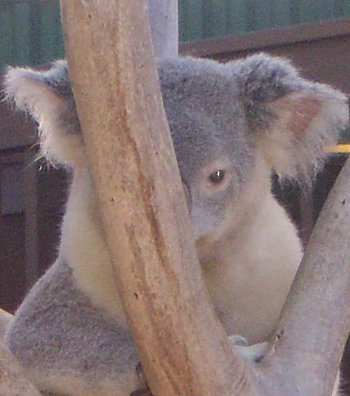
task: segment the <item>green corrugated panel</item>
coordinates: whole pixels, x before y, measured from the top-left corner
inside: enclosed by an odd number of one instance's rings
[[[271,13],[271,1],[267,0],[246,0],[249,8],[247,14],[249,19],[248,24],[249,30],[252,31],[266,29],[272,26]]]
[[[271,17],[272,27],[276,28],[285,27],[289,25],[290,25],[291,19],[289,3],[289,0],[272,0],[271,3],[271,7],[270,11],[271,13]]]
[[[333,0],[336,17],[350,16],[350,1],[348,0]]]
[[[334,19],[333,1],[325,0],[319,0],[319,8],[318,12],[319,20],[321,21],[326,20],[330,20]]]
[[[300,18],[299,0],[289,0],[288,3],[289,12],[290,16],[290,25],[297,24],[301,23],[300,22],[301,16]]]
[[[0,0],[0,65],[17,64],[17,65],[32,64],[40,64],[59,57],[63,57],[63,43],[61,31],[59,12],[59,0]]]
[[[205,36],[210,37],[221,36],[226,34],[226,17],[227,19],[226,10],[226,2],[221,0],[207,0],[203,2],[203,32]]]
[[[7,34],[12,31],[12,23],[11,14],[10,10],[4,7],[0,12],[0,64],[13,63],[11,62],[12,52],[12,34]],[[7,59],[9,62],[1,62],[3,59]]]
[[[343,12],[345,16],[350,16],[350,1],[348,0],[344,2],[344,8]]]
[[[188,41],[217,36],[221,36],[233,33],[242,33],[282,27],[304,23],[316,23],[322,21],[338,19],[350,16],[350,0],[201,0],[198,7],[198,0],[179,0],[180,10],[179,18],[180,20],[180,37],[181,41]],[[193,12],[187,11],[192,7],[195,11]],[[197,14],[201,11],[201,15]]]
[[[31,64],[40,64],[42,59],[41,52],[42,54],[41,45],[41,38],[46,32],[42,32],[41,25],[41,8],[45,9],[47,7],[46,3],[43,8],[39,2],[32,2],[31,7],[30,35],[31,41]]]
[[[40,23],[41,27],[40,36],[40,53],[41,61],[46,60],[51,60],[56,59],[63,56],[64,52],[63,43],[60,20],[60,11],[58,6],[53,2],[47,6],[41,8],[40,17]]]
[[[209,37],[222,36],[233,33],[243,33],[304,23],[310,23],[341,18],[350,17],[350,0],[179,0],[180,41],[191,41]],[[39,64],[53,59],[62,57],[64,53],[59,13],[59,0],[0,0],[0,66],[6,64]]]
[[[226,32],[242,33],[247,31],[247,7],[246,0],[232,0],[232,1],[226,1],[227,7]]]
[[[192,40],[190,41],[198,40],[205,36],[203,33],[203,20],[202,0],[192,0],[190,1],[179,1],[179,19],[181,23],[179,27],[180,41]]]
[[[314,23],[319,22],[319,0],[300,0],[299,2],[300,18],[300,22],[303,23]]]
[[[0,55],[0,64],[26,63],[30,52],[30,45],[28,31],[30,24],[30,9],[28,4],[19,4],[15,2],[3,4],[0,13],[0,30],[1,34]]]

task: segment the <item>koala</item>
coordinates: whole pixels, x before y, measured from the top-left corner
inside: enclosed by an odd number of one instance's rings
[[[240,60],[221,64],[213,60],[184,57],[158,60],[157,64],[163,100],[189,210],[198,257],[214,308],[228,336],[241,335],[250,344],[259,344],[267,340],[274,329],[302,256],[302,247],[295,228],[287,214],[271,193],[271,170],[282,178],[311,183],[326,158],[325,147],[336,142],[339,130],[348,123],[347,97],[329,86],[304,80],[288,61],[263,54],[259,54]],[[41,391],[70,396],[111,395],[128,395],[140,386],[135,369],[139,360],[129,331],[119,296],[115,291],[110,260],[102,234],[96,199],[65,61],[55,61],[47,71],[37,71],[27,68],[9,68],[6,77],[6,96],[38,122],[41,152],[50,163],[65,167],[73,176],[61,230],[61,239],[57,260],[31,290],[17,311],[5,337],[6,343]]]

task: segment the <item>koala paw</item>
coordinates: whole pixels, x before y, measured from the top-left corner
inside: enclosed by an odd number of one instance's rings
[[[230,343],[236,346],[248,346],[248,342],[246,338],[242,336],[238,335],[231,335],[233,336],[229,336],[229,339]]]
[[[260,361],[268,354],[269,350],[269,343],[265,342],[249,345],[247,341],[244,337],[237,335],[229,336],[229,340],[232,345],[233,350],[237,352],[245,361],[251,364],[256,363]]]

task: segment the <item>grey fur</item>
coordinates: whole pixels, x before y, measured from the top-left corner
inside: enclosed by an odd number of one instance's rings
[[[63,99],[65,103],[65,107],[56,116],[59,121],[60,133],[80,133],[80,124],[77,116],[75,104],[68,76],[67,65],[66,61],[60,60],[59,61],[53,62],[48,70],[42,71],[35,71],[31,69],[22,69],[23,71],[22,77],[28,81],[31,81],[39,86],[47,87],[55,95]],[[36,112],[33,110],[31,101],[30,100],[19,103],[16,103],[20,109],[28,112],[38,121]],[[5,89],[5,95],[7,93],[7,100],[15,99],[10,92]],[[10,72],[11,68],[8,69]]]
[[[58,373],[63,377],[78,376],[89,384],[100,383],[107,379],[117,382],[119,374],[134,371],[138,361],[136,351],[130,333],[124,329],[102,310],[92,305],[88,298],[76,287],[72,271],[60,258],[36,284],[30,292],[16,314],[16,318],[7,337],[7,342],[13,352],[23,366],[30,368],[35,364],[36,370],[43,372],[48,377],[54,377]]]
[[[158,67],[163,99],[190,212],[200,261],[209,280],[213,277],[212,284],[208,281],[208,287],[219,317],[228,333],[232,335],[232,322],[249,334],[249,325],[227,318],[230,301],[224,300],[211,271],[227,261],[226,253],[233,256],[228,273],[234,273],[237,255],[235,248],[231,250],[241,229],[248,227],[249,219],[261,210],[260,204],[269,194],[269,173],[272,167],[283,176],[311,179],[325,158],[324,145],[336,143],[339,130],[348,120],[346,99],[343,94],[325,85],[317,84],[302,79],[292,65],[287,61],[262,54],[243,60],[222,64],[209,60],[189,58],[166,59],[158,61]],[[62,392],[62,386],[53,377],[78,378],[88,390],[107,381],[117,384],[122,373],[131,373],[132,380],[125,389],[134,390],[137,382],[133,374],[138,359],[129,334],[112,315],[102,309],[80,290],[72,264],[62,256],[35,286],[20,307],[6,337],[8,346],[44,390]],[[76,151],[65,157],[65,151],[72,149],[66,140],[72,138],[79,149],[84,150],[79,123],[64,61],[54,62],[50,71],[38,72],[27,69],[9,69],[6,81],[7,96],[20,108],[30,112],[39,123],[43,153],[52,161],[75,168]],[[217,170],[226,172],[224,187],[209,184],[209,175]],[[285,214],[274,201],[272,211],[282,218],[293,238],[296,234]],[[72,385],[69,391],[72,395],[83,395],[85,391],[76,391]],[[265,338],[273,327],[273,323],[261,332]],[[259,171],[265,180],[254,179]],[[263,341],[257,337],[251,332],[254,342]],[[73,179],[77,189],[82,181]],[[287,234],[285,242],[288,248],[290,238]],[[271,248],[265,247],[262,253],[270,252]],[[92,199],[88,192],[84,199]],[[264,221],[255,221],[264,227]],[[275,239],[279,243],[280,233]],[[52,376],[53,381],[45,381]]]

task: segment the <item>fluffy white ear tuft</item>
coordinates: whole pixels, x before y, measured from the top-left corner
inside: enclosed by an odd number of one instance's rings
[[[5,89],[6,99],[14,102],[18,108],[24,111],[27,111],[39,122],[41,114],[50,112],[55,110],[59,104],[59,98],[50,91],[43,78],[43,73],[26,68],[8,68],[5,79]]]
[[[326,158],[326,147],[336,143],[341,129],[347,126],[349,117],[347,97],[340,92],[328,86],[303,79],[289,61],[282,58],[272,57],[266,54],[259,54],[247,58],[241,61],[233,62],[231,67],[240,84],[242,101],[245,107],[248,124],[262,151],[272,168],[283,177],[292,178],[298,178],[308,181],[314,177]]]
[[[70,89],[70,85],[67,76],[67,69],[65,61],[58,61],[53,64],[51,69],[44,71],[38,71],[27,68],[9,68],[5,76],[5,93],[7,100],[14,102],[17,108],[29,113],[37,122],[39,126],[39,130],[41,153],[50,161],[56,164],[73,167],[80,166],[85,160],[84,148],[78,119],[75,108],[74,99]]]
[[[317,84],[318,89],[322,86],[322,90],[303,90],[290,93],[270,103],[268,107],[275,119],[271,122],[269,130],[259,134],[258,142],[268,161],[275,170],[282,176],[298,178],[309,180],[315,176],[327,155],[327,146],[336,144],[338,137],[339,131],[347,126],[349,119],[349,112],[347,98],[339,92]]]

